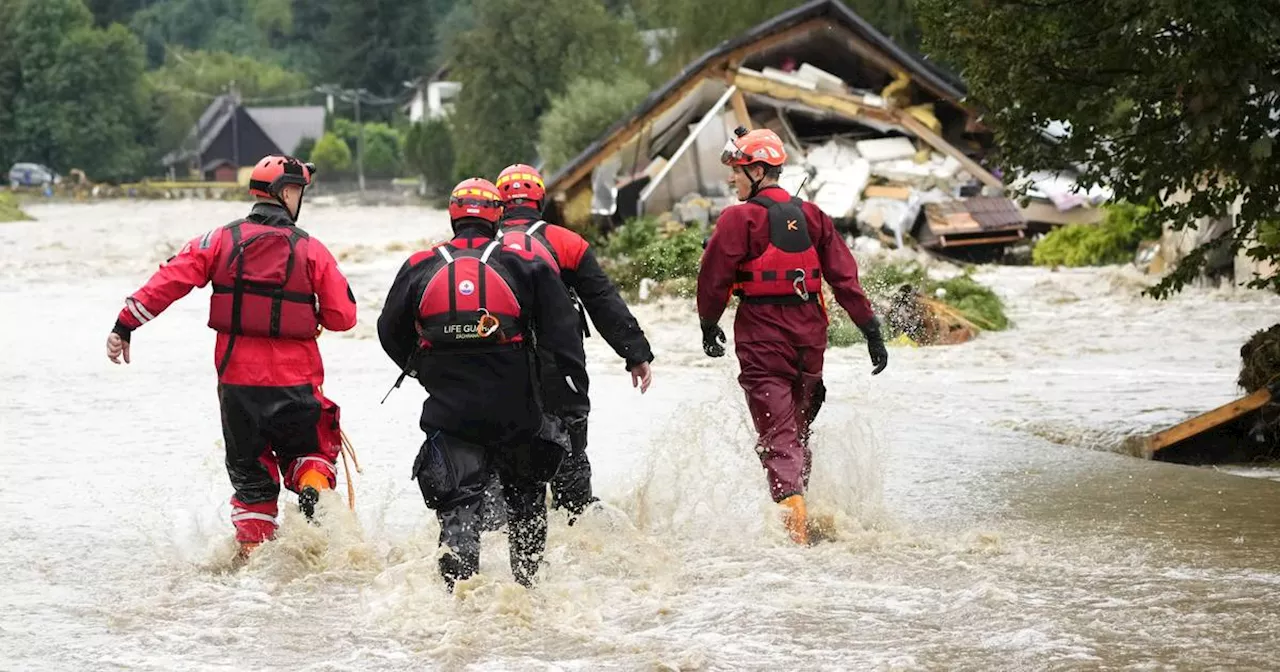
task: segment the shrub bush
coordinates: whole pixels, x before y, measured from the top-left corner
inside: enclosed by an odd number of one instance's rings
[[[543,173],[548,176],[570,161],[593,142],[617,120],[627,114],[649,94],[650,87],[642,78],[629,74],[610,80],[580,78],[569,83],[564,94],[552,100],[550,108],[539,122],[539,152],[544,161]]]
[[[299,142],[296,148],[293,150],[292,155],[302,161],[311,161],[311,153],[313,152],[316,142],[316,138],[307,137],[303,137]]]
[[[23,211],[19,206],[18,199],[11,194],[6,192],[0,191],[0,222],[26,221],[33,219]]]
[[[402,169],[402,139],[400,133],[384,122],[365,123],[363,165],[366,176],[384,178],[398,176]]]
[[[455,160],[452,139],[452,132],[447,121],[443,119],[432,119],[414,124],[406,134],[404,152],[406,161],[410,169],[425,179],[428,186],[434,193],[443,193],[451,187]]]
[[[630,290],[636,289],[642,279],[647,278],[660,282],[680,278],[696,278],[702,254],[702,238],[698,229],[692,228],[665,233],[660,230],[656,220],[642,218],[628,221],[613,232],[602,246],[602,264],[619,287]]]
[[[336,133],[326,133],[317,142],[311,154],[311,159],[316,165],[320,175],[331,174],[340,174],[350,169],[352,162],[351,152],[347,144]]]
[[[1131,260],[1142,240],[1159,239],[1161,232],[1159,223],[1151,215],[1151,208],[1125,203],[1118,203],[1104,207],[1104,219],[1097,225],[1073,224],[1052,231],[1037,244],[1033,251],[1033,262],[1038,265],[1078,267],[1124,263]]]

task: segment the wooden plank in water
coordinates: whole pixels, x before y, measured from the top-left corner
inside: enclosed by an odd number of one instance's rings
[[[1265,406],[1272,398],[1271,390],[1264,387],[1250,395],[1236,400],[1186,421],[1169,429],[1159,432],[1148,437],[1144,452],[1149,459],[1161,450]]]

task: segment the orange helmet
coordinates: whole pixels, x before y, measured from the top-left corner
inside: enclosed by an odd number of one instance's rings
[[[280,155],[269,155],[262,158],[252,170],[249,183],[249,193],[255,196],[278,200],[281,188],[289,184],[295,184],[304,188],[310,185],[312,178],[317,170],[313,163],[304,163],[293,157]]]
[[[777,167],[782,166],[786,160],[786,152],[782,141],[774,131],[767,129],[759,129],[748,132],[745,128],[740,126],[735,131],[736,138],[730,140],[722,151],[721,162],[729,166],[743,166],[759,163]]]
[[[476,218],[492,223],[497,223],[501,216],[503,204],[497,188],[490,182],[482,178],[469,178],[457,184],[452,191],[448,209],[451,220],[456,221],[463,218]]]
[[[534,167],[524,164],[514,164],[504,169],[497,178],[496,185],[504,201],[509,203],[517,199],[521,199],[533,201],[540,203],[544,200],[546,192],[543,178]]]

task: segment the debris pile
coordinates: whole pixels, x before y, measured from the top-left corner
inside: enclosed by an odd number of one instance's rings
[[[738,68],[733,81],[740,93],[751,94],[739,109],[713,108],[703,115],[704,121],[718,117],[721,123],[698,123],[691,132],[708,136],[686,141],[686,154],[698,154],[698,146],[714,146],[719,134],[739,123],[745,107],[753,127],[774,129],[788,147],[788,159],[779,184],[792,193],[813,202],[841,225],[858,230],[896,248],[918,245],[935,250],[969,246],[1002,246],[1025,238],[1026,223],[1015,203],[1004,197],[1000,180],[944,137],[932,103],[914,105],[902,91],[906,83],[895,81],[878,94],[851,87],[838,77],[806,62],[791,70]],[[688,224],[713,221],[723,208],[737,202],[724,186],[710,182],[699,165],[678,172],[671,168],[685,158],[677,151],[654,179],[666,177],[668,188],[685,195],[673,204],[667,219]]]
[[[1238,384],[1248,393],[1255,392],[1280,378],[1280,323],[1268,329],[1256,332],[1241,348],[1242,367],[1238,379]]]

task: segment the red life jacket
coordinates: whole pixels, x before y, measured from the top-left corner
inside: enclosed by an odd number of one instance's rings
[[[529,224],[499,226],[498,237],[504,246],[529,251],[549,264],[558,274],[562,274],[562,267],[555,247],[546,236],[545,227],[549,224],[541,219]],[[591,337],[584,306],[574,287],[566,285],[569,294],[579,313],[581,333],[586,337]]]
[[[770,234],[769,244],[763,254],[740,264],[736,273],[733,291],[744,303],[799,304],[818,301],[821,294],[821,269],[819,257],[809,237],[807,221],[801,208],[802,201],[794,197],[787,201],[777,201],[757,196],[747,201],[767,208]]]
[[[427,352],[454,351],[481,352],[490,349],[521,347],[526,343],[527,326],[522,307],[515,293],[512,282],[501,265],[490,263],[491,256],[500,249],[501,243],[494,240],[481,249],[459,248],[449,244],[436,247],[437,256],[418,306],[417,325],[420,347]]]
[[[557,273],[561,273],[561,265],[554,247],[545,234],[546,221],[538,220],[530,224],[500,226],[497,237],[502,243],[504,247],[511,247],[531,252],[551,265]]]
[[[303,340],[316,338],[319,327],[313,283],[307,271],[309,236],[295,226],[263,224],[242,220],[223,227],[219,234],[224,237],[213,266],[209,327],[221,333],[259,337]]]

